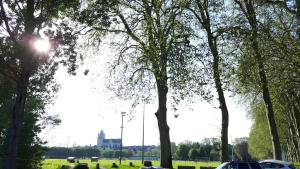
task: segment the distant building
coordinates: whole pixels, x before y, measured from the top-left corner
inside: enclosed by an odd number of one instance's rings
[[[109,138],[111,139],[105,139],[105,134],[102,129],[100,133],[98,133],[97,143],[97,147],[105,148],[109,148],[114,150],[119,149],[120,149],[121,145],[121,139],[115,139]]]

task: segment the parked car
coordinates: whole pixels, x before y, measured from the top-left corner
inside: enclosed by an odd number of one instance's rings
[[[292,162],[285,161],[279,160],[273,160],[269,159],[271,160],[264,160],[259,162],[262,168],[265,169],[296,169]]]
[[[98,162],[98,159],[100,158],[96,157],[91,157],[91,162]]]
[[[262,169],[258,162],[254,161],[232,161],[230,162],[225,162],[221,164],[221,165],[216,168],[217,169]]]
[[[75,163],[75,159],[76,161],[75,157],[67,157],[67,161],[70,163]]]

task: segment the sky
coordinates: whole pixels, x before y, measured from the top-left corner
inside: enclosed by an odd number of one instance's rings
[[[109,47],[104,45],[97,54],[88,52],[90,49],[86,49],[87,58],[85,58],[84,64],[79,67],[78,72],[76,76],[69,76],[66,72],[65,68],[60,68],[56,74],[55,77],[61,88],[53,105],[49,106],[48,110],[49,114],[58,115],[62,121],[59,126],[46,128],[41,134],[42,141],[48,141],[47,146],[62,146],[67,147],[74,146],[97,145],[97,134],[102,130],[104,131],[106,138],[120,138],[121,132],[121,111],[129,112],[130,108],[126,103],[116,99],[112,100],[108,95],[107,90],[104,85],[105,78],[107,71],[107,62],[113,53]],[[213,105],[204,101],[179,107],[177,112],[180,115],[176,118],[170,108],[168,110],[168,122],[170,129],[170,139],[177,144],[187,140],[200,143],[202,139],[210,137],[220,137],[221,111],[217,107],[217,102]],[[226,94],[226,99],[229,112],[229,144],[235,137],[245,137],[249,136],[250,129],[252,124],[246,113],[246,107],[241,104],[237,99]],[[138,145],[142,145],[142,125],[143,105],[138,105],[133,118],[126,115],[124,118],[123,141],[123,146]],[[157,104],[145,104],[145,145],[159,145],[159,132],[156,118],[154,114],[157,109]],[[89,73],[85,76],[83,72],[89,68]]]

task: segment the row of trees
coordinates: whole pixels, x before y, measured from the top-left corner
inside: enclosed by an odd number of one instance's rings
[[[176,151],[173,155],[174,159],[182,160],[207,161],[219,161],[220,157],[220,152],[221,144],[220,139],[216,138],[205,138],[201,143],[195,142],[195,143],[187,141],[178,145]],[[236,138],[233,142],[233,144],[228,144],[228,149],[227,156],[230,157],[230,160],[251,160],[255,159],[255,157],[250,155],[248,149],[248,138]]]
[[[177,145],[175,143],[171,143],[172,154],[173,160],[181,160],[204,161],[219,161],[220,157],[220,153],[219,152],[221,143],[219,138],[205,138],[201,143],[197,142],[186,141]],[[119,158],[120,150],[102,149],[94,147],[76,147],[72,148],[58,147],[50,147],[45,154],[46,158],[65,158],[71,156],[79,158],[92,157],[94,156],[104,158]],[[252,158],[248,151],[248,138],[236,138],[233,145],[228,145],[228,151],[227,153],[230,158],[241,160],[251,160]],[[136,156],[141,156],[143,152],[139,150],[135,151],[124,149],[122,151],[122,156],[126,158]],[[155,147],[157,148],[144,152],[144,156],[149,156],[160,157],[160,146]],[[232,154],[232,150],[234,151]],[[234,155],[234,157],[230,156]]]
[[[0,32],[1,48],[0,55],[1,93],[9,83],[10,91],[4,96],[9,99],[1,99],[0,107],[6,113],[0,113],[4,122],[0,136],[5,150],[4,156],[6,169],[15,169],[19,163],[17,159],[21,156],[21,147],[24,137],[21,131],[28,126],[41,127],[38,122],[42,117],[46,105],[57,88],[52,86],[51,78],[60,63],[69,67],[68,72],[74,75],[78,55],[76,42],[79,34],[86,35],[96,43],[105,35],[110,36],[118,52],[112,64],[108,87],[122,99],[133,100],[135,106],[142,100],[148,102],[157,98],[158,106],[156,114],[160,136],[161,166],[165,168],[172,168],[172,152],[167,119],[167,99],[171,99],[171,104],[174,111],[181,101],[195,101],[195,96],[211,102],[213,98],[212,86],[215,90],[222,118],[221,129],[220,161],[228,161],[228,136],[229,112],[224,94],[225,89],[240,94],[251,105],[250,109],[254,122],[249,140],[249,150],[259,157],[263,157],[260,146],[273,154],[273,158],[282,159],[282,149],[287,158],[299,160],[300,132],[299,66],[300,58],[299,52],[300,22],[299,2],[294,0],[264,0],[260,1],[248,0],[235,0],[231,1],[213,0],[105,0],[86,1],[82,4],[78,1],[32,0],[11,2],[7,0],[0,0]],[[52,49],[46,53],[37,53],[31,45],[42,33],[51,39]],[[36,115],[34,120],[25,121],[32,113]],[[31,111],[31,99],[36,103]],[[262,144],[254,144],[266,137]],[[31,139],[30,146],[34,144],[35,139]],[[9,105],[8,100],[12,100]]]
[[[167,98],[171,98],[171,103],[175,108],[183,100],[190,100],[198,95],[206,100],[211,101],[210,86],[215,88],[222,116],[221,131],[221,161],[228,161],[228,131],[229,115],[225,100],[224,91],[228,89],[245,97],[246,101],[252,105],[250,112],[254,114],[254,107],[261,107],[259,114],[264,120],[259,119],[254,115],[254,125],[251,135],[255,134],[256,123],[267,123],[263,137],[267,136],[270,142],[264,146],[271,145],[271,151],[274,159],[282,159],[283,142],[288,144],[285,153],[290,158],[298,157],[299,135],[299,77],[299,42],[298,1],[274,1],[270,0],[262,1],[246,0],[222,1],[199,0],[173,1],[162,1],[158,0],[150,1],[117,1],[105,4],[111,19],[111,27],[106,29],[100,28],[94,23],[89,24],[93,32],[104,30],[110,33],[122,34],[123,39],[116,41],[117,45],[121,48],[116,61],[112,67],[111,89],[115,91],[118,96],[127,99],[145,100],[154,88],[157,92],[158,108],[156,114],[160,133],[161,155],[161,166],[168,168],[172,168],[171,148],[169,136],[169,129],[166,116],[167,112]],[[279,118],[287,121],[291,121],[293,125],[288,125],[288,130],[281,128]],[[90,10],[94,10],[95,3],[100,5],[100,1],[90,3]],[[286,134],[281,136],[280,130],[285,130]],[[255,147],[256,152],[261,150]],[[290,140],[285,142],[281,140]]]
[[[86,158],[94,157],[113,158],[119,158],[119,155],[120,151],[118,150],[105,149],[105,150],[100,149],[96,148],[73,148],[55,147],[51,147],[45,154],[46,158],[61,158],[65,159],[67,157]],[[131,157],[134,155],[134,151],[124,150],[122,152],[122,157],[128,158],[126,157]]]

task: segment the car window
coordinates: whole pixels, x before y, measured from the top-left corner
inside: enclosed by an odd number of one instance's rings
[[[271,168],[283,168],[284,166],[284,165],[276,163],[272,163],[271,167],[272,166]]]
[[[263,162],[259,164],[262,166],[260,167],[265,168],[271,168],[271,163],[269,162]]]
[[[238,163],[238,169],[249,169],[249,167],[247,163]]]
[[[261,169],[260,165],[257,163],[250,163],[251,169]]]

